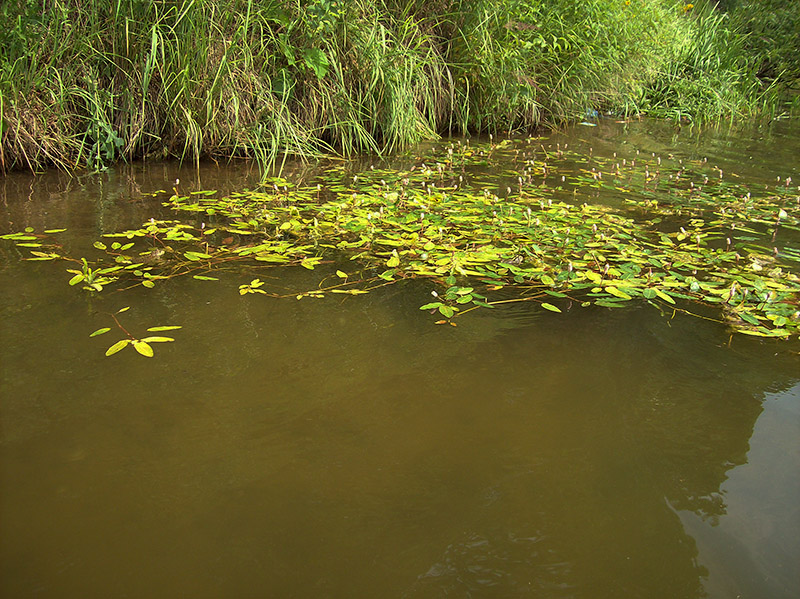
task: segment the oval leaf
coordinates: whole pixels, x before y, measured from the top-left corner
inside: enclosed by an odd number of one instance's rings
[[[153,351],[152,347],[145,342],[141,340],[137,340],[132,342],[134,347],[138,353],[146,357],[153,357]]]
[[[120,351],[126,347],[130,343],[130,339],[124,339],[119,341],[110,347],[108,349],[105,353],[106,356],[110,356]]]
[[[556,312],[557,313],[561,313],[562,311],[557,307],[549,303],[545,302],[541,304],[542,307],[550,311]]]

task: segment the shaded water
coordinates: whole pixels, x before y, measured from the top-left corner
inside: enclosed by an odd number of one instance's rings
[[[613,311],[592,306],[554,315],[526,305],[473,313],[453,327],[437,327],[417,308],[430,298],[431,285],[423,281],[394,285],[361,297],[283,300],[237,295],[236,287],[256,275],[290,291],[315,288],[323,274],[299,269],[229,272],[214,284],[186,279],[91,300],[68,285],[64,264],[19,262],[18,249],[5,243],[0,250],[0,592],[1,597],[794,597],[800,595],[800,482],[800,361],[797,344],[734,337],[716,323],[679,315],[669,320],[646,306]],[[168,187],[177,176],[187,186],[235,188],[255,184],[256,176],[240,168],[205,167],[198,175],[173,165],[125,168],[73,181],[55,173],[36,179],[17,174],[3,180],[0,231],[67,226],[73,247],[86,247],[100,234],[139,224],[156,210],[140,193]],[[664,124],[603,122],[598,128],[577,128],[544,142],[592,148],[595,153],[650,151],[708,158],[753,180],[790,176],[799,181],[800,131],[796,125],[743,133],[676,133]],[[107,336],[89,340],[88,333],[109,323],[95,312],[128,306],[124,324],[137,330],[160,324],[182,324],[173,344],[159,344],[151,361],[128,350],[106,359]]]

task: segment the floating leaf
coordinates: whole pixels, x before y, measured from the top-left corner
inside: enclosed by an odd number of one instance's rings
[[[217,278],[208,276],[200,275],[193,275],[193,278],[198,280],[209,281],[215,281],[220,280]]]
[[[193,251],[184,252],[184,256],[189,260],[194,261],[199,261],[205,259],[210,259],[212,256],[206,253]]]
[[[347,279],[348,275],[342,271],[341,270],[337,270],[336,273],[337,277],[344,279]]]
[[[625,292],[614,286],[607,286],[603,289],[608,293],[622,299],[628,300],[632,299],[632,296]]]
[[[440,305],[438,308],[439,312],[444,316],[449,319],[449,318],[454,317],[453,316],[455,312],[455,308],[445,305]]]
[[[555,285],[555,280],[550,276],[545,274],[543,275],[542,275],[540,281],[541,279],[542,284],[547,285],[545,286],[551,287]]]
[[[105,327],[97,330],[90,334],[89,337],[94,337],[108,332],[112,329]]]
[[[127,339],[123,339],[114,344],[110,347],[108,349],[105,353],[106,356],[110,356],[120,351],[126,347],[132,340]]]
[[[432,302],[419,307],[420,310],[423,310],[436,309],[443,305],[441,302]]]
[[[559,313],[563,312],[559,308],[549,303],[545,302],[541,304],[542,307],[550,311]]]
[[[150,327],[146,330],[149,332],[161,332],[170,330],[174,330],[182,328],[182,325],[167,325],[163,326]]]
[[[171,342],[175,340],[169,337],[157,336],[144,337],[141,341],[146,343],[159,342]]]
[[[132,343],[136,351],[140,354],[146,357],[153,357],[154,353],[152,348],[149,344],[142,340],[133,340]]]
[[[653,289],[654,292],[656,296],[665,301],[671,304],[675,304],[675,300],[669,295],[658,289]]]

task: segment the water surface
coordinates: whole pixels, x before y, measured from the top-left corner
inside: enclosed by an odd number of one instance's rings
[[[665,317],[646,305],[619,310],[575,306],[560,315],[525,304],[469,314],[454,327],[437,327],[417,307],[430,300],[431,283],[412,280],[359,297],[279,300],[237,294],[237,286],[258,275],[273,287],[298,292],[315,288],[325,273],[243,267],[209,283],[186,279],[91,299],[69,285],[64,263],[20,263],[21,251],[5,242],[0,249],[0,592],[2,597],[656,597],[797,597],[800,556],[800,362],[798,344],[734,337],[720,323],[679,315]],[[203,167],[199,173],[167,164],[125,167],[92,176],[11,174],[0,182],[0,232],[68,226],[65,243],[77,252],[100,235],[137,224],[162,209],[142,193],[169,188],[177,177],[185,187],[234,189],[256,185],[258,176],[244,165]],[[711,160],[756,182],[798,175],[800,129],[790,124],[743,132],[677,132],[663,123],[601,124],[560,133],[542,142],[592,150],[596,155],[653,152]],[[102,313],[130,305],[123,322],[137,332],[154,325],[181,324],[175,343],[158,345],[153,360],[127,351],[106,359],[107,336],[89,340],[88,333],[110,323]]]

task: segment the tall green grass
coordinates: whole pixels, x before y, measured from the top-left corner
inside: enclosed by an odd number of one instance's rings
[[[672,0],[568,1],[496,0],[5,0],[0,11],[0,138],[0,171],[47,166],[100,168],[117,160],[175,156],[184,160],[250,158],[268,165],[287,153],[306,157],[325,152],[391,151],[443,132],[496,132],[557,125],[597,110],[627,115],[645,112],[697,120],[752,114],[777,102],[763,89],[751,39],[737,32],[744,20],[733,20],[706,5],[691,8]]]

